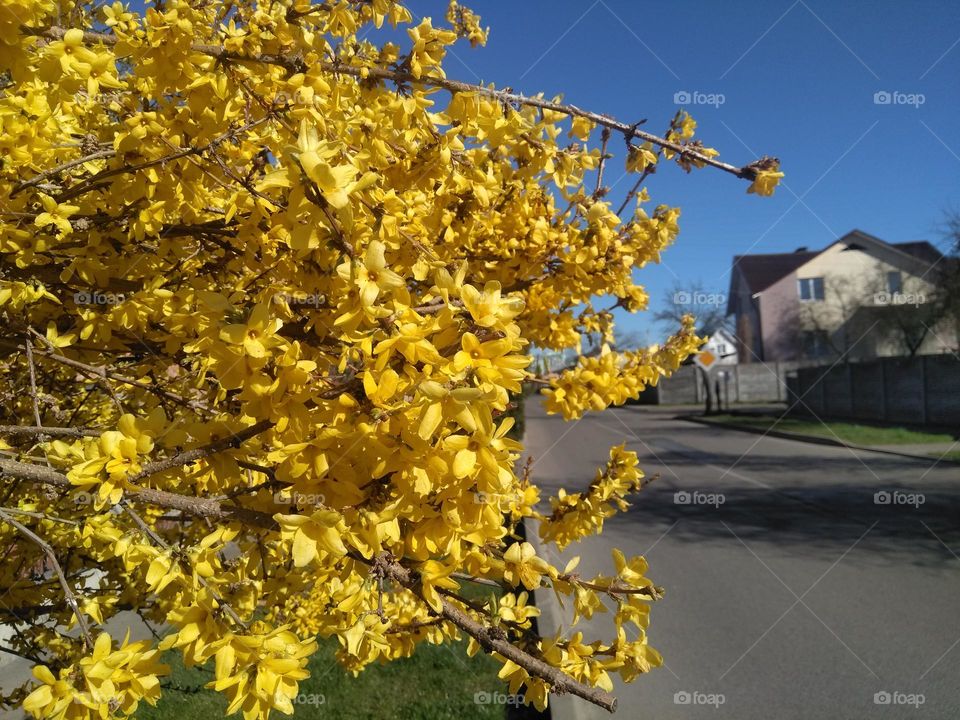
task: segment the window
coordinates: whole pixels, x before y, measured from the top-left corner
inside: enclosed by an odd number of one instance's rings
[[[898,294],[902,292],[902,277],[900,271],[891,271],[887,273],[887,289],[890,294]]]
[[[806,357],[814,358],[828,356],[830,353],[829,337],[827,332],[822,330],[814,330],[812,331],[802,331],[800,337],[802,354]]]
[[[799,296],[802,301],[824,300],[824,279],[821,277],[805,278],[798,280],[799,288]]]
[[[721,357],[727,353],[727,348],[725,343],[718,343],[716,346],[716,351]]]

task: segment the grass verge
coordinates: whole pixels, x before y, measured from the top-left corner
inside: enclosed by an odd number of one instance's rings
[[[709,421],[723,424],[742,425],[765,430],[770,429],[842,440],[843,442],[860,445],[884,445],[952,442],[953,438],[950,434],[921,432],[899,427],[885,427],[843,422],[828,422],[824,423],[794,418],[786,418],[777,422],[776,418],[767,416],[731,415],[723,414],[708,417]]]
[[[344,720],[458,720],[462,718],[503,720],[506,711],[503,704],[476,702],[474,697],[489,698],[496,693],[506,695],[505,685],[496,677],[500,664],[483,653],[469,659],[465,653],[466,641],[439,646],[421,644],[412,656],[382,665],[371,665],[355,678],[338,664],[334,656],[337,646],[336,640],[320,641],[320,648],[309,662],[310,678],[301,682],[293,718],[333,717]],[[170,652],[163,659],[171,668],[171,675],[163,679],[164,685],[169,685],[155,708],[142,703],[136,714],[138,720],[176,720],[225,717],[227,702],[220,693],[202,687],[213,678],[211,661],[204,669],[184,667],[178,653]]]

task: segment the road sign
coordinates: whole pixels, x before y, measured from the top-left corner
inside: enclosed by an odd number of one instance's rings
[[[708,350],[704,350],[696,355],[694,358],[694,362],[700,367],[705,370],[709,370],[711,367],[715,366],[719,358]]]

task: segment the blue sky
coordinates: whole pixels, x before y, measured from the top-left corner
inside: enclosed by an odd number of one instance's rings
[[[800,246],[820,248],[855,227],[892,242],[927,239],[938,243],[945,210],[960,208],[960,2],[929,0],[908,3],[890,0],[769,0],[641,2],[634,0],[473,0],[464,0],[492,29],[486,48],[457,47],[444,65],[449,76],[469,81],[483,80],[524,92],[563,92],[567,101],[629,121],[647,118],[647,129],[661,131],[676,110],[675,92],[723,94],[723,105],[685,105],[698,122],[698,136],[721,152],[721,158],[738,166],[765,154],[780,157],[787,178],[772,199],[745,194],[746,183],[724,173],[706,169],[687,175],[674,166],[666,167],[648,184],[654,201],[682,206],[681,234],[660,265],[638,270],[637,279],[648,287],[655,310],[665,290],[677,282],[701,281],[708,291],[727,292],[732,255],[754,252],[789,252]],[[447,0],[415,0],[407,4],[417,14],[442,18]],[[649,313],[620,319],[619,326],[643,332],[652,327]],[[875,92],[903,93],[889,104],[874,104]],[[622,176],[619,160],[608,169],[608,183]],[[626,192],[631,182],[626,177],[613,189],[615,198]]]

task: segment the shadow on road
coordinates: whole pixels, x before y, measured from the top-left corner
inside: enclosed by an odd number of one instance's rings
[[[960,551],[960,498],[957,493],[906,491],[886,491],[888,495],[877,498],[882,504],[875,503],[876,485],[838,484],[828,490],[797,486],[784,486],[772,491],[764,488],[683,490],[660,487],[655,483],[633,498],[630,510],[607,520],[607,529],[612,532],[630,532],[640,525],[670,531],[671,538],[691,542],[720,542],[727,544],[736,536],[751,546],[788,546],[791,551],[799,550],[812,556],[836,557],[847,550],[862,533],[867,532],[858,545],[857,560],[882,564],[907,562],[936,569],[953,563],[960,570],[960,560],[952,553]]]

